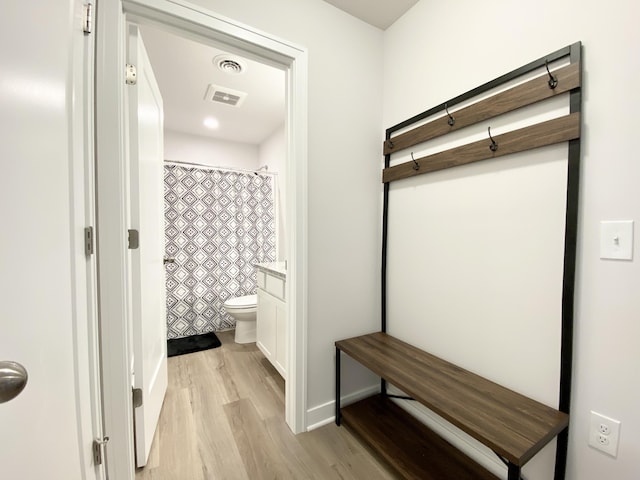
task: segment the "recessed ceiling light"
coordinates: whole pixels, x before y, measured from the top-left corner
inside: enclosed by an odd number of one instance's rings
[[[210,129],[215,129],[219,127],[219,123],[217,119],[213,117],[206,117],[203,122],[204,126]]]
[[[240,58],[225,54],[217,56],[213,58],[213,64],[220,70],[228,74],[234,75],[238,75],[246,72],[247,68],[246,62]]]

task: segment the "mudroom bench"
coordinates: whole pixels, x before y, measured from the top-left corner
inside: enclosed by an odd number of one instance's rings
[[[403,478],[427,480],[462,480],[497,479],[497,477],[448,443],[394,403],[383,387],[383,393],[340,408],[340,357],[342,351],[379,376],[492,450],[508,465],[508,480],[520,480],[521,467],[557,435],[568,427],[569,415],[526,397],[384,333],[378,332],[335,342],[336,354],[336,425],[344,424],[350,428],[385,459]]]

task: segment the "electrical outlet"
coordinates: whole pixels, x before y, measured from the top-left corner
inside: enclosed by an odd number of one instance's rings
[[[610,418],[591,410],[589,436],[589,445],[615,458],[617,455],[620,427],[620,421]]]

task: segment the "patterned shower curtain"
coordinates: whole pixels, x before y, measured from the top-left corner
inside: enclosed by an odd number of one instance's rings
[[[222,308],[228,298],[256,293],[255,263],[276,261],[274,179],[269,175],[212,169],[190,168],[174,165],[165,165],[165,231],[166,255],[175,258],[175,264],[167,264],[167,307],[168,339],[177,338],[232,328],[235,322]]]

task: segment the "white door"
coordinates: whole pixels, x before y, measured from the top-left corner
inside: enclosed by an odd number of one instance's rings
[[[146,464],[156,429],[167,386],[165,275],[163,261],[164,252],[163,103],[139,30],[135,25],[128,25],[128,63],[136,67],[136,83],[126,87],[129,124],[130,180],[130,213],[131,228],[139,232],[139,247],[131,250],[133,361],[133,387],[142,391],[142,405],[136,408],[134,418],[136,457],[136,465],[140,467]]]
[[[102,469],[94,464],[91,452],[93,438],[100,435],[98,405],[96,352],[89,340],[93,327],[93,257],[84,254],[83,231],[91,222],[89,133],[90,127],[88,77],[92,67],[92,36],[82,33],[82,0],[66,2],[43,0],[36,5],[32,2],[11,1],[2,3],[0,19],[0,158],[3,182],[0,192],[2,219],[0,238],[0,360],[20,362],[28,372],[27,386],[17,397],[0,404],[0,477],[7,480],[24,479],[101,479]],[[25,29],[25,18],[39,25],[34,29]]]

